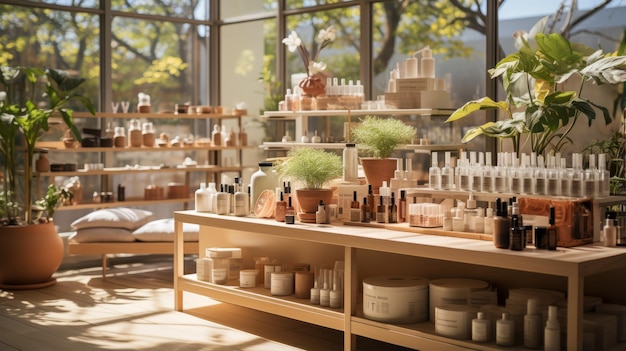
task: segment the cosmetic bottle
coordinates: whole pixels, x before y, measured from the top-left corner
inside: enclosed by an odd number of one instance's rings
[[[278,184],[278,176],[274,171],[272,162],[259,162],[258,165],[259,167],[257,171],[251,175],[250,184],[251,191],[250,204],[250,208],[254,209],[257,201],[261,193],[265,190],[274,190]]]
[[[433,152],[431,155],[431,166],[429,169],[429,188],[436,190],[441,190],[441,170],[438,164],[437,153]]]
[[[231,184],[232,185],[227,185],[228,201],[229,206],[228,209],[228,214],[234,214],[235,204],[235,186]]]
[[[544,331],[544,351],[561,351],[560,343],[561,335],[560,324],[558,320],[558,310],[557,306],[548,306],[548,319],[545,326]]]
[[[360,213],[360,222],[363,223],[369,223],[371,220],[370,214],[370,209],[367,201],[368,197],[364,197],[363,199],[363,203],[361,204]]]
[[[456,212],[456,209],[453,209],[445,211],[443,221],[443,228],[441,228],[445,231],[452,231],[453,229],[453,216],[452,211]]]
[[[482,191],[485,192],[491,193],[495,192],[493,184],[494,184],[494,178],[493,180],[494,175],[492,163],[492,156],[491,152],[485,152],[485,165],[482,169]]]
[[[311,304],[315,305],[319,305],[320,303],[320,290],[319,285],[320,277],[319,273],[321,272],[316,272],[314,279],[314,285],[312,289],[311,287],[310,294],[310,300]]]
[[[561,195],[561,182],[559,176],[559,172],[556,166],[556,158],[553,154],[548,156],[547,171],[547,178],[546,195],[551,196],[557,196]]]
[[[463,210],[464,208],[461,203],[460,205],[459,203],[459,207],[455,209],[453,218],[452,219],[452,229],[453,231],[462,232],[464,228]]]
[[[377,207],[376,214],[376,222],[379,223],[385,223],[386,221],[386,207],[384,204],[383,196],[379,196],[379,203]]]
[[[398,208],[396,204],[395,198],[395,194],[392,192],[390,199],[390,204],[388,208],[388,223],[397,223],[398,221]]]
[[[245,128],[241,128],[239,133],[238,134],[238,140],[239,146],[247,146],[248,140],[248,136],[244,129]]]
[[[482,208],[477,208],[477,213],[475,218],[474,219],[474,228],[473,232],[482,234],[485,233],[485,222],[484,209]]]
[[[390,205],[391,190],[389,186],[388,185],[387,181],[383,181],[381,187],[379,187],[379,194],[382,198],[382,204],[386,206]]]
[[[476,201],[475,200],[472,193],[470,193],[469,198],[463,211],[463,222],[464,220],[463,229],[464,232],[475,232],[475,219],[477,215]]]
[[[519,225],[519,217],[512,217],[512,225],[510,231],[509,248],[515,251],[519,251],[523,250],[525,237],[524,232],[524,228]]]
[[[220,126],[216,124],[215,126],[214,124],[213,130],[211,136],[212,142],[212,146],[218,146],[222,145],[222,136],[220,128]]]
[[[539,313],[538,306],[538,301],[535,299],[529,299],[527,303],[527,312],[524,317],[523,340],[523,344],[525,348],[536,349],[540,348],[542,343],[542,318]]]
[[[493,233],[493,209],[490,207],[485,210],[484,227],[484,233],[487,234],[492,235]]]
[[[286,209],[285,210],[285,223],[288,224],[294,224],[295,222],[295,211],[292,205],[292,197],[288,197],[288,204]]]
[[[502,202],[499,197],[496,201],[496,214],[493,220],[493,241],[496,248],[504,249],[508,249],[510,245],[510,235],[511,221],[508,215],[508,208],[506,202]]]
[[[428,45],[422,51],[422,58],[420,64],[419,72],[421,75],[421,77],[428,78],[435,78],[435,60],[432,56],[432,52]]]
[[[320,200],[318,206],[318,208],[316,212],[316,224],[325,224],[326,222],[326,213],[324,205],[323,200]]]
[[[347,143],[343,151],[343,182],[358,183],[358,152],[355,143]]]
[[[403,223],[407,222],[408,211],[406,195],[406,190],[400,190],[400,198],[398,201],[398,221],[399,223]]]
[[[487,319],[483,312],[477,312],[477,318],[473,319],[471,328],[472,332],[472,341],[477,342],[489,342],[491,339],[491,320]]]
[[[350,217],[349,217],[351,222],[360,222],[360,203],[358,202],[357,195],[357,191],[353,191],[353,199],[350,206]]]
[[[141,129],[140,125],[140,121],[136,119],[131,119],[128,130],[128,136],[129,146],[132,147],[141,147],[143,142],[142,132]]]
[[[195,195],[195,208],[196,212],[209,212],[208,205],[208,200],[206,199],[207,195],[206,190],[206,184],[207,183],[203,182],[200,184],[200,188],[196,190]]]
[[[505,312],[506,313],[502,313],[502,318],[496,321],[496,344],[499,346],[503,346],[507,347],[510,346],[514,346],[515,342],[515,323],[513,319],[509,319],[509,314]]]
[[[311,142],[314,143],[319,143],[321,142],[321,138],[322,137],[318,136],[318,133],[316,129],[314,132],[314,136],[311,137]]]
[[[565,196],[573,196],[571,191],[572,185],[571,178],[573,174],[573,168],[571,171],[567,169],[566,164],[566,159],[560,157],[556,157],[557,161],[558,176],[560,181],[560,195]],[[572,156],[574,160],[577,157]]]
[[[328,275],[328,269],[322,269],[322,276],[323,278],[322,287],[320,290],[320,306],[329,307],[330,305],[330,296],[331,286]]]
[[[525,154],[522,154],[522,167],[520,173],[522,179],[521,190],[520,188],[522,194],[534,194],[535,192],[534,172],[534,168],[531,164],[531,157]]]
[[[545,168],[544,159],[542,155],[538,155],[537,158],[537,166],[533,169],[534,184],[535,182],[534,189],[534,194],[539,195],[546,195],[547,193],[546,189],[547,185],[547,173]]]
[[[599,171],[596,167],[596,154],[589,154],[589,164],[588,168],[583,171],[583,196],[588,198],[592,198],[599,197],[599,186],[598,188]]]
[[[229,199],[229,195],[225,188],[226,184],[220,184],[220,192],[215,194],[213,204],[214,212],[219,215],[223,215],[228,214],[230,207]]]
[[[546,245],[548,250],[556,250],[558,243],[558,227],[555,226],[555,209],[552,205],[549,208],[549,225],[546,229]]]
[[[367,203],[369,208],[370,214],[370,221],[372,221],[376,220],[377,206],[376,208],[375,201],[375,197],[373,193],[372,185],[368,183],[368,188]]]
[[[470,161],[471,165],[470,172],[470,177],[471,191],[478,192],[483,192],[483,181],[484,159],[484,153],[477,153],[478,158],[478,162],[472,163],[472,158],[473,152],[470,156]]]
[[[445,152],[445,157],[444,166],[441,170],[441,190],[451,190],[455,188],[454,181],[455,176],[454,173],[454,169],[451,165],[451,152]]]
[[[519,166],[519,158],[512,156],[512,164],[509,170],[509,192],[513,194],[522,194],[522,184],[521,169]]]
[[[507,170],[506,159],[504,153],[498,153],[497,157],[498,159],[497,165],[494,170],[494,192],[501,193],[508,193]]]
[[[333,270],[333,278],[332,289],[329,294],[329,307],[334,308],[341,308],[343,305],[343,293],[340,287],[339,279],[339,275],[337,271]]]
[[[250,213],[249,204],[249,197],[248,193],[243,190],[243,184],[241,183],[241,179],[236,177],[234,200],[234,215],[241,217],[246,216]]]
[[[610,196],[610,172],[606,168],[606,154],[599,154],[598,157],[598,197],[605,197]]]
[[[584,172],[582,168],[582,154],[576,153],[572,155],[573,169],[571,170],[570,183],[570,196],[575,197],[584,197]]]
[[[547,227],[543,226],[536,226],[534,229],[534,245],[536,249],[548,249],[548,242]]]
[[[457,190],[464,191],[470,191],[470,187],[471,187],[470,183],[469,162],[467,159],[467,155],[465,151],[461,151],[461,156],[457,163],[457,166],[455,170],[455,174],[457,175],[457,180],[456,182]]]
[[[279,190],[278,195],[278,201],[276,201],[275,208],[275,213],[274,217],[277,222],[285,222],[285,220],[287,204],[284,200],[283,192]]]
[[[604,246],[609,247],[616,247],[617,237],[617,229],[614,223],[616,216],[616,212],[608,211],[607,210],[606,215],[605,224],[603,228],[603,242]]]

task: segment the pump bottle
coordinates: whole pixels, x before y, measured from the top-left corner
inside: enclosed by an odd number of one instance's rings
[[[549,306],[548,313],[548,319],[546,323],[544,330],[544,351],[560,351],[560,324],[558,320],[557,315],[558,311],[557,306]]]

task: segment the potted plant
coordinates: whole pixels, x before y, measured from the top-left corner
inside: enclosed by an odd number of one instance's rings
[[[96,112],[90,100],[74,92],[86,79],[71,77],[63,70],[22,67],[12,67],[0,66],[0,82],[5,90],[0,98],[0,164],[3,170],[3,182],[0,194],[2,210],[0,209],[2,232],[0,236],[0,286],[4,288],[26,288],[47,286],[54,283],[52,275],[60,265],[63,255],[63,244],[54,227],[51,217],[53,210],[64,196],[50,196],[46,201],[47,216],[33,219],[33,167],[36,143],[49,128],[49,119],[53,116],[61,118],[79,141],[80,134],[72,119],[72,110],[64,108],[69,102],[77,100],[92,113]]]
[[[390,157],[394,150],[401,145],[411,143],[416,134],[415,128],[406,124],[399,120],[391,118],[384,118],[369,115],[362,119],[359,125],[352,130],[352,136],[354,141],[361,147],[365,147],[365,152],[372,156],[371,158],[359,158],[368,182],[374,189],[378,189],[382,184],[383,181],[388,181],[393,177],[396,166],[396,159],[391,159]]]
[[[609,54],[578,44],[572,43],[558,33],[545,33],[548,16],[536,23],[528,34],[522,32],[516,39],[517,51],[504,58],[489,72],[492,78],[501,78],[506,92],[506,100],[497,102],[487,97],[468,102],[452,114],[446,122],[456,121],[481,110],[496,109],[503,112],[507,119],[491,122],[469,129],[463,137],[462,142],[467,142],[480,135],[512,140],[514,151],[519,153],[522,140],[521,136],[526,134],[531,151],[540,154],[550,151],[559,152],[565,144],[572,142],[568,135],[582,114],[590,125],[596,118],[595,107],[601,111],[606,125],[612,121],[608,109],[580,96],[585,84],[591,81],[598,85],[620,83],[626,81],[626,72],[622,69],[626,62],[626,57]],[[575,89],[569,87],[576,83]]]
[[[325,204],[329,204],[332,199],[332,190],[324,187],[328,182],[342,175],[343,169],[342,159],[338,155],[327,152],[322,149],[318,149],[307,147],[293,148],[288,154],[288,157],[277,164],[276,169],[281,178],[288,179],[295,183],[296,187],[296,196],[300,209],[299,214],[301,222],[315,222],[315,213],[320,200]]]

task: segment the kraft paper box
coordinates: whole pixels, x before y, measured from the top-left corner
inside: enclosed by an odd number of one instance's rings
[[[555,207],[555,225],[559,230],[558,246],[565,247],[570,247],[588,244],[593,242],[593,223],[592,204],[591,200],[585,199],[557,199],[526,197],[522,197],[518,199],[521,214],[523,214],[548,217],[550,205]]]

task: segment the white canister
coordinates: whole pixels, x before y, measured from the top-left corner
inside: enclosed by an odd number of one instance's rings
[[[278,264],[265,264],[264,269],[264,287],[270,290],[271,286],[271,274],[274,272],[281,272],[282,270],[282,265]]]
[[[467,340],[471,339],[472,331],[472,319],[476,318],[478,310],[476,307],[467,305],[444,305],[446,304],[435,307],[435,333],[442,336],[456,339]]]
[[[442,305],[465,305],[469,304],[470,298],[470,294],[475,291],[481,291],[489,288],[489,283],[485,281],[470,279],[463,279],[449,278],[447,279],[439,279],[430,281],[430,286],[429,290],[430,298],[430,310],[429,317],[431,322],[435,322],[435,308]]]
[[[240,270],[239,275],[240,287],[245,288],[253,288],[257,286],[257,284],[258,270],[254,269],[249,269],[245,270]]]
[[[271,284],[270,291],[271,295],[278,296],[285,296],[294,294],[294,276],[293,272],[271,272]]]
[[[419,277],[409,276],[380,276],[363,279],[363,311],[365,318],[378,321],[390,323],[414,323],[426,321],[428,317],[428,279]]]

